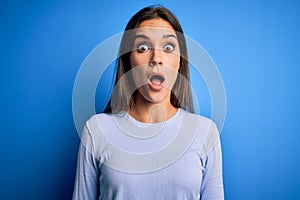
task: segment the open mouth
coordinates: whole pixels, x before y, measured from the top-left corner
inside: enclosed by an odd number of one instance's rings
[[[165,78],[163,74],[159,73],[154,73],[150,75],[149,80],[149,85],[152,90],[156,91],[160,91],[164,86],[163,85],[164,80],[165,82]]]
[[[150,82],[155,85],[161,85],[164,81],[165,79],[163,75],[159,74],[154,74],[150,76]]]

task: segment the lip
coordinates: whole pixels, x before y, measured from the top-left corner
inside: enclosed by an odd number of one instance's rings
[[[148,79],[148,82],[149,86],[152,90],[157,91],[162,90],[160,89],[164,88],[164,85],[163,84],[166,79],[163,73],[151,73]],[[161,82],[160,84],[157,84],[150,80],[154,77],[159,77],[157,78],[162,81]]]

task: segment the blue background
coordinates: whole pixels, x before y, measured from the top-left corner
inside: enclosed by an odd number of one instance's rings
[[[250,199],[300,199],[300,141],[299,75],[300,43],[300,4],[296,1],[229,1],[225,2],[209,1],[118,1],[112,0],[103,2],[93,1],[2,1],[0,8],[1,61],[0,76],[1,95],[0,102],[1,107],[0,172],[0,199],[70,199],[72,194],[79,140],[72,118],[72,90],[77,71],[84,59],[95,46],[112,35],[123,31],[128,20],[136,11],[149,4],[160,3],[172,10],[180,20],[186,34],[193,38],[205,48],[218,67],[223,78],[227,95],[227,116],[222,134],[225,194],[226,198],[231,200]],[[209,99],[208,92],[199,91],[203,96],[200,105],[204,115],[209,115]],[[198,77],[193,75],[194,86]]]

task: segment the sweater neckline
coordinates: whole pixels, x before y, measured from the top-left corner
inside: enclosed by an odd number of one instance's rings
[[[170,118],[167,120],[163,122],[155,123],[144,123],[139,121],[135,119],[126,112],[122,115],[116,115],[114,116],[115,122],[120,130],[124,133],[132,137],[142,139],[148,139],[153,137],[157,135],[162,132],[165,128],[166,127],[172,126],[175,124],[180,124],[181,122],[182,109],[179,108],[175,114]]]
[[[160,126],[164,124],[165,125],[170,125],[174,123],[179,120],[179,118],[181,114],[181,108],[178,108],[175,114],[170,118],[165,121],[156,123],[147,123],[139,121],[134,118],[127,112],[126,111],[125,117],[131,122],[135,125],[139,127],[143,127],[156,126]]]

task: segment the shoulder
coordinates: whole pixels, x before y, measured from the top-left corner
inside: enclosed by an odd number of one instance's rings
[[[183,121],[187,121],[189,122],[189,126],[195,126],[196,124],[196,130],[194,127],[196,132],[194,140],[192,147],[194,149],[200,154],[200,157],[205,157],[212,151],[216,144],[218,144],[220,140],[220,137],[218,129],[214,121],[204,116],[187,112],[188,111],[183,111],[182,118]]]
[[[184,110],[182,110],[182,119],[185,120],[190,120],[197,121],[198,128],[199,128],[203,131],[208,130],[206,129],[216,128],[216,125],[213,120],[210,119],[204,116],[188,112]]]
[[[101,113],[92,116],[87,120],[85,126],[91,136],[95,141],[104,140],[106,134],[116,130],[117,128],[114,117],[114,114]]]
[[[96,114],[92,116],[87,120],[85,125],[89,130],[91,132],[99,131],[99,129],[105,129],[107,127],[113,126],[112,125],[114,121],[113,116],[113,114],[101,113],[100,114]]]
[[[110,143],[107,138],[105,133],[108,129],[112,129],[114,127],[113,124],[114,119],[112,114],[100,113],[102,114],[97,114],[92,116],[86,121],[85,128],[87,134],[90,138],[93,149],[95,153],[96,158],[100,160],[100,162],[102,162],[109,157],[110,147]]]
[[[86,123],[88,124],[93,123],[95,123],[97,121],[108,121],[112,119],[112,114],[102,113],[98,114],[96,114],[92,116],[88,119]]]
[[[96,114],[92,116],[87,120],[85,124],[85,128],[88,132],[90,136],[94,140],[99,141],[97,140],[102,140],[105,138],[103,138],[105,134],[104,133],[108,131],[106,130],[113,128],[114,126],[114,122],[113,115],[111,114],[102,113],[100,114]]]

